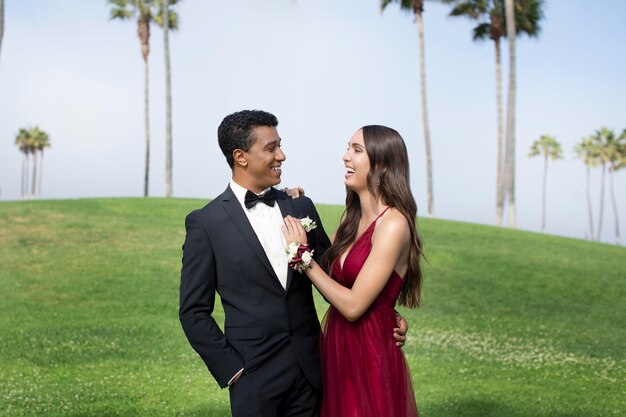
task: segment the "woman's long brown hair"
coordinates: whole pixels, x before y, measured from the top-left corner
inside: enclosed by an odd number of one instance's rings
[[[398,132],[388,127],[377,125],[369,125],[362,128],[366,151],[370,161],[370,171],[367,178],[368,188],[372,194],[381,196],[382,203],[399,211],[406,219],[409,225],[411,242],[410,247],[408,271],[398,300],[400,305],[412,308],[420,307],[421,299],[422,273],[420,265],[422,254],[422,243],[416,228],[417,205],[410,189],[408,153],[404,141]],[[360,219],[362,215],[359,198],[356,192],[346,188],[346,207],[337,230],[334,242],[324,255],[323,260],[324,268],[330,273],[334,264],[345,251],[355,242]]]

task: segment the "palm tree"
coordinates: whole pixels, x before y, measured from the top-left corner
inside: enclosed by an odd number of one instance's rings
[[[597,231],[596,240],[600,240],[601,236],[601,231],[603,219],[604,193],[605,177],[606,165],[609,160],[610,149],[610,144],[615,141],[615,133],[608,128],[604,127],[595,132],[593,139],[598,149],[598,153],[602,170],[601,181],[600,206],[598,229]]]
[[[35,140],[32,128],[29,128],[27,131],[26,141],[25,145],[27,150],[28,159],[27,164],[27,181],[25,185],[25,197],[28,199],[34,198],[34,184],[36,176],[36,164],[37,164],[35,152]],[[29,182],[31,182],[31,187],[29,192]]]
[[[28,172],[28,163],[29,147],[30,135],[29,130],[24,128],[20,128],[18,134],[16,135],[15,142],[23,156],[22,164],[21,181],[21,197],[26,198],[27,194]]]
[[[391,3],[399,3],[401,10],[409,11],[414,14],[418,29],[420,57],[420,76],[421,90],[422,112],[422,118],[424,135],[427,171],[428,213],[432,215],[434,211],[433,192],[433,181],[431,147],[428,120],[427,104],[426,83],[425,62],[424,39],[423,19],[422,15],[424,10],[424,0],[381,0],[381,12]]]
[[[597,145],[591,135],[583,138],[581,142],[575,146],[574,150],[577,158],[581,159],[585,163],[587,170],[587,181],[586,188],[589,224],[589,233],[588,238],[592,240],[594,239],[594,231],[592,209],[590,189],[590,169],[599,165],[599,153]]]
[[[149,52],[150,24],[153,20],[155,15],[155,9],[157,5],[156,0],[107,0],[115,7],[111,10],[110,19],[117,19],[126,20],[136,16],[138,27],[138,34],[141,46],[141,51],[144,62],[144,118],[145,140],[145,162],[144,185],[144,197],[148,197],[149,181],[150,157],[150,139],[149,116],[149,69],[148,62]]]
[[[612,203],[615,219],[615,224],[616,244],[620,244],[620,234],[617,207],[614,193],[613,180],[614,172],[624,167],[626,159],[626,129],[620,136],[616,136],[614,132],[606,128],[602,128],[597,132],[595,137],[598,142],[599,150],[599,154],[603,168],[603,187],[604,185],[604,167],[608,165],[610,181],[610,188]],[[600,227],[599,225],[598,236],[600,240]],[[603,194],[601,204],[603,203]]]
[[[473,30],[473,40],[477,41],[489,39],[494,41],[495,51],[497,118],[497,162],[496,205],[496,223],[501,226],[502,222],[504,203],[504,192],[503,151],[504,147],[503,126],[503,119],[501,53],[500,40],[506,36],[506,29],[504,0],[444,0],[448,3],[455,3],[449,16],[465,16],[480,22]],[[538,36],[540,30],[539,23],[543,15],[542,10],[543,0],[515,0],[515,21],[517,34],[525,34],[532,38]]]
[[[41,197],[42,180],[43,172],[43,163],[44,149],[49,148],[50,144],[49,135],[45,131],[41,130],[36,126],[31,132],[33,139],[34,150],[35,154],[39,151],[39,176],[37,179],[37,186],[33,193],[35,196]]]
[[[172,112],[171,83],[170,55],[169,48],[169,29],[177,30],[178,26],[178,16],[175,11],[169,10],[170,6],[178,3],[178,0],[163,0],[161,9],[155,19],[158,25],[163,28],[164,38],[164,49],[166,76],[166,166],[165,197],[172,197],[173,191],[173,176],[172,167],[173,163],[172,134]],[[169,22],[165,26],[163,22]]]
[[[42,164],[43,165],[43,150],[50,147],[49,136],[45,131],[36,126],[33,128],[21,128],[16,136],[15,143],[23,154],[22,173],[21,178],[21,192],[22,198],[33,198],[41,195]],[[29,178],[30,162],[30,155],[32,155],[32,174]],[[29,179],[31,184],[31,189],[29,193],[29,189]],[[38,168],[38,158],[39,160],[39,171]]]
[[[505,11],[507,35],[509,43],[509,82],[507,108],[506,150],[505,151],[505,193],[508,198],[507,217],[507,223],[509,227],[515,228],[516,224],[515,203],[515,101],[516,91],[515,52],[516,30],[515,17],[514,0],[505,0]]]
[[[141,46],[141,51],[144,62],[144,114],[145,150],[144,196],[148,197],[149,187],[150,153],[149,101],[149,71],[148,60],[150,49],[149,43],[150,35],[150,25],[154,20],[160,27],[165,27],[166,49],[166,81],[167,97],[171,97],[169,82],[169,39],[167,29],[176,29],[178,25],[178,15],[169,9],[169,5],[177,4],[179,0],[108,0],[114,7],[111,11],[110,18],[125,20],[136,17],[138,26],[138,34]],[[166,164],[170,167],[165,174],[171,185],[171,100],[166,98],[168,111],[167,132],[167,151]],[[168,21],[168,25],[163,25],[164,21]]]
[[[543,179],[542,202],[542,216],[541,231],[545,233],[546,193],[548,161],[549,158],[553,160],[562,159],[562,151],[560,143],[552,136],[546,135],[542,135],[539,139],[533,142],[528,156],[532,157],[540,155],[544,156],[544,172]]]

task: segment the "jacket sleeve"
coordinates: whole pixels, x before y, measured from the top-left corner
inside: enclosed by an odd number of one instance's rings
[[[217,280],[215,258],[208,235],[198,220],[196,213],[190,213],[185,220],[186,230],[186,236],[183,248],[182,268],[181,273],[179,318],[186,336],[194,350],[198,353],[215,379],[222,388],[226,387],[230,379],[243,368],[243,359],[228,343],[223,333],[212,316],[214,308]]]

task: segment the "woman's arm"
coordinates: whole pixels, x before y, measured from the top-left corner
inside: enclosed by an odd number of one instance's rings
[[[407,257],[410,240],[410,234],[407,222],[401,214],[389,213],[388,215],[380,219],[372,237],[372,249],[356,279],[352,288],[347,288],[338,283],[328,275],[316,262],[312,262],[311,267],[305,271],[309,278],[326,299],[332,305],[349,321],[355,321],[364,314],[382,290],[401,259]],[[296,241],[306,243],[306,235],[298,220],[288,216],[285,220],[285,226],[284,233],[288,243]]]

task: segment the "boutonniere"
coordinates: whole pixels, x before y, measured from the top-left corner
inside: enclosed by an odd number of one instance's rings
[[[308,217],[308,216],[301,219],[300,218],[300,222],[305,232],[309,232],[317,227],[317,223]]]

